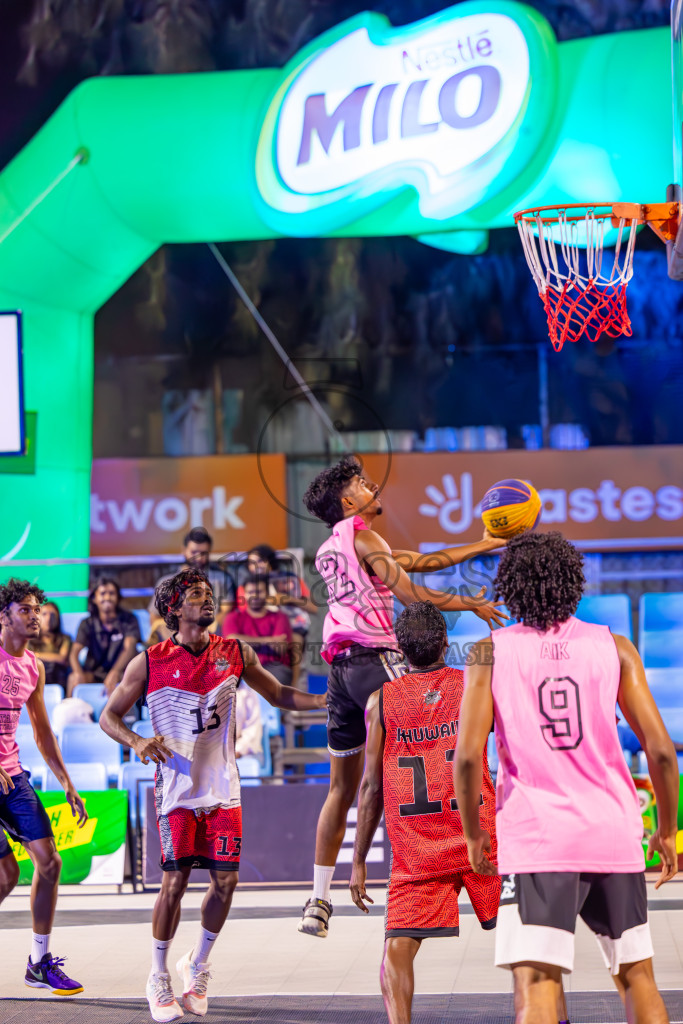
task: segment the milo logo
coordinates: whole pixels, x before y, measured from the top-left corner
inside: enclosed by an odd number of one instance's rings
[[[276,210],[299,214],[339,204],[342,199],[368,199],[408,185],[418,191],[423,215],[444,218],[480,202],[486,189],[499,192],[508,181],[507,159],[515,148],[529,103],[532,80],[530,36],[536,39],[540,17],[517,3],[494,2],[489,13],[482,2],[460,4],[416,24],[393,30],[381,15],[363,14],[325,35],[299,57],[272,102],[265,119],[257,151],[257,177],[262,198]],[[340,206],[335,220],[353,219],[348,208],[345,216]]]

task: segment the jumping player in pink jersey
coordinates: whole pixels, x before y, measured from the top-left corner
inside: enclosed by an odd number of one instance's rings
[[[334,531],[321,546],[316,557],[316,566],[328,590],[328,610],[323,629],[323,656],[331,666],[328,687],[328,748],[331,755],[330,788],[317,825],[313,891],[304,908],[299,932],[326,938],[332,909],[330,893],[335,864],[345,833],[347,814],[356,796],[363,771],[366,732],[364,714],[368,698],[388,680],[404,674],[408,669],[399,650],[393,628],[393,596],[405,605],[430,600],[442,611],[471,610],[491,625],[502,625],[503,616],[495,603],[484,600],[485,587],[473,598],[464,598],[412,584],[406,573],[439,571],[503,546],[505,542],[486,535],[482,542],[423,555],[408,551],[394,551],[371,526],[383,510],[377,487],[366,482],[360,462],[354,456],[346,456],[336,465],[318,474],[304,495],[305,508]]]
[[[640,656],[629,639],[611,634],[608,627],[585,623],[574,617],[585,584],[580,553],[558,533],[524,534],[512,540],[500,560],[495,588],[518,623],[478,643],[474,663],[467,668],[454,770],[456,792],[473,869],[487,875],[496,871],[488,856],[490,840],[479,824],[478,803],[481,786],[481,747],[494,719],[500,764],[497,781],[498,868],[503,878],[496,939],[496,965],[513,970],[517,1024],[553,1024],[562,973],[573,970],[575,925],[578,914],[594,933],[624,1003],[630,1024],[667,1024],[669,1018],[654,981],[642,844],[643,827],[636,791],[618,742],[615,709],[617,703],[645,751],[657,802],[659,828],[650,838],[648,856],[658,853],[663,865],[656,889],[677,873],[676,839],[679,774],[674,748],[649,690]]]
[[[167,964],[168,951],[180,919],[181,902],[193,867],[208,868],[211,881],[202,908],[199,941],[176,965],[183,984],[183,1005],[187,1011],[204,1016],[207,1011],[208,957],[228,914],[237,881],[242,839],[239,776],[235,758],[235,694],[241,678],[274,706],[299,711],[325,707],[325,695],[309,695],[284,685],[263,668],[250,645],[208,633],[215,614],[213,592],[207,577],[198,570],[188,569],[158,584],[155,594],[156,606],[173,636],[132,659],[100,718],[103,730],[120,743],[131,746],[143,763],[156,762],[155,801],[162,852],[163,883],[153,913],[152,967],[146,988],[152,1019],[161,1023],[182,1017],[182,1010],[174,996]],[[138,736],[125,726],[123,717],[141,696],[146,698],[155,735],[149,739]]]
[[[64,959],[53,956],[49,948],[58,892],[61,859],[56,849],[50,819],[29,781],[30,773],[23,768],[16,733],[22,707],[26,705],[37,745],[44,760],[64,788],[66,799],[81,828],[88,818],[84,805],[69,776],[50,724],[44,700],[45,671],[42,663],[27,647],[40,633],[40,609],[46,599],[42,590],[26,581],[11,578],[0,590],[0,902],[13,890],[19,880],[19,866],[4,833],[24,846],[34,866],[31,894],[32,944],[24,982],[28,987],[47,989],[58,995],[68,996],[83,992],[83,986],[67,976],[63,970]]]

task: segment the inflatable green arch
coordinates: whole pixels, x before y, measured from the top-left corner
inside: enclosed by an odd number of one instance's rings
[[[89,552],[89,489],[92,453],[93,319],[95,312],[161,244],[300,236],[408,235],[456,252],[484,251],[489,229],[512,224],[512,211],[530,203],[594,200],[659,201],[672,177],[669,32],[663,28],[557,44],[546,20],[526,6],[502,0],[474,0],[410,26],[395,29],[379,14],[363,14],[335,28],[302,51],[285,69],[183,75],[91,79],[78,86],[0,176],[0,310],[22,309],[26,408],[38,412],[34,472],[1,474],[0,558],[84,558]],[[40,569],[40,580],[49,590],[83,589],[87,576],[83,565]]]

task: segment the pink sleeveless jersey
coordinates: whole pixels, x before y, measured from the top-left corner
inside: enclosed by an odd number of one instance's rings
[[[620,667],[617,649],[608,627],[585,623],[573,617],[544,634],[520,624],[493,632],[494,656],[492,680],[496,738],[500,764],[497,780],[498,865],[501,873],[569,871],[621,873],[643,871],[642,824],[637,795],[618,740],[615,710],[620,679]]]
[[[0,766],[11,776],[16,776],[22,771],[19,748],[16,739],[16,732],[21,709],[36,688],[39,676],[36,655],[27,649],[21,657],[10,656],[4,649],[0,648]]]
[[[329,662],[342,649],[352,643],[368,647],[398,649],[393,627],[393,594],[377,577],[369,575],[360,565],[354,546],[355,531],[369,529],[359,515],[339,521],[335,526],[331,536],[317,551],[315,565],[328,588],[328,609],[323,628],[323,658]],[[392,550],[382,541],[387,553]]]

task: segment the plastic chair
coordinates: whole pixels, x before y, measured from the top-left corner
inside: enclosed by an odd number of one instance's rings
[[[108,696],[101,683],[84,683],[76,686],[73,691],[72,696],[83,700],[90,705],[93,709],[95,720],[97,722],[104,707],[108,700]]]
[[[75,640],[78,632],[78,628],[82,620],[88,617],[90,613],[86,611],[77,612],[71,611],[61,612],[61,622],[63,631]]]
[[[46,787],[46,780],[48,772],[47,766],[43,763],[27,763],[22,759],[22,768],[30,773],[30,782],[34,789],[44,791]]]
[[[262,766],[258,758],[252,755],[246,755],[237,759],[237,763],[241,786],[256,786],[261,784],[260,779],[261,775],[264,774]],[[265,739],[265,730],[264,732],[264,741]]]
[[[487,756],[489,765],[489,769],[494,783],[495,781],[499,765],[499,761],[494,733],[490,733],[487,742]]]
[[[145,821],[145,801],[142,794],[147,785],[154,785],[156,765],[152,763],[144,764],[137,760],[121,764],[119,770],[117,784],[119,789],[126,790],[128,795],[129,818],[132,828],[137,829],[138,821],[143,829]]]
[[[683,629],[683,593],[675,592],[673,593],[645,593],[641,596],[639,604],[639,625],[640,639],[644,632],[657,631],[671,629]]]
[[[51,721],[54,708],[64,699],[64,689],[58,684],[46,684],[44,688],[44,701],[48,715]],[[20,714],[19,724],[30,724],[30,721],[26,704],[23,704]]]
[[[673,667],[665,667],[663,668],[646,668],[646,675],[649,687],[655,701],[660,708],[683,707],[683,670]]]
[[[31,725],[19,724],[16,731],[16,739],[19,749],[19,755],[22,766],[27,764],[38,765],[43,765],[44,763],[42,755],[37,746]]]
[[[131,730],[138,735],[144,737],[151,737],[156,734],[151,721],[148,717],[147,719],[142,719],[136,722],[131,726]],[[141,764],[140,760],[132,747],[131,749],[131,763]]]
[[[628,595],[623,594],[589,595],[582,598],[576,612],[576,617],[585,622],[608,626],[614,634],[625,636],[629,639],[633,639],[631,604]]]
[[[105,764],[109,778],[113,781],[117,781],[119,768],[122,762],[122,746],[104,733],[96,723],[68,725],[64,727],[61,738],[61,748],[65,762],[101,762]]]
[[[151,622],[150,615],[147,609],[134,609],[133,612],[138,622],[141,638],[143,642],[146,642],[150,635],[151,631]]]
[[[327,689],[328,685],[328,679],[327,675],[319,674],[313,674],[309,673],[307,677],[307,688],[309,693],[320,694],[324,693]]]
[[[73,763],[65,762],[67,770],[77,791],[99,791],[108,789],[108,775],[106,767],[102,762],[79,762]],[[46,789],[51,791],[62,789],[62,785],[52,771],[47,770]]]
[[[640,632],[640,654],[646,669],[653,669],[674,668],[683,669],[683,628]]]

